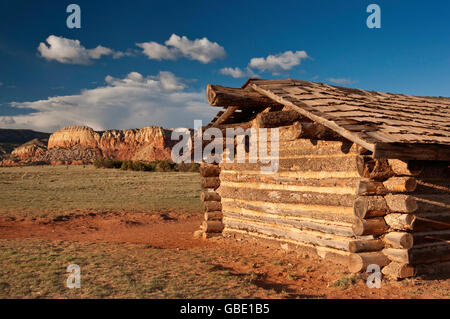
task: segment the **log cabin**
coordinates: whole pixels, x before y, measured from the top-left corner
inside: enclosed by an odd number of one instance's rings
[[[267,80],[250,78],[240,89],[208,84],[207,98],[211,106],[221,109],[206,127],[216,127],[223,130],[230,127],[278,129],[292,134],[279,134],[279,170],[272,174],[261,174],[258,163],[231,163],[201,164],[201,172],[204,190],[200,198],[204,201],[205,216],[201,227],[204,238],[220,235],[229,236],[246,236],[307,249],[328,260],[345,264],[351,272],[365,272],[369,264],[378,264],[385,277],[397,279],[450,270],[450,97],[426,97],[361,90],[292,79]]]

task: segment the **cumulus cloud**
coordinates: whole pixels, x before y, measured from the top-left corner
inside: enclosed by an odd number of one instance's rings
[[[225,49],[216,42],[212,42],[205,37],[200,39],[190,40],[185,36],[181,37],[173,33],[170,38],[163,45],[153,41],[149,42],[139,43],[135,45],[143,49],[143,53],[150,59],[161,60],[175,60],[181,57],[184,57],[189,59],[198,61],[205,64],[209,63],[214,60],[224,58],[226,55]]]
[[[241,78],[246,76],[247,74],[247,73],[243,71],[238,67],[233,68],[229,67],[225,67],[227,68],[222,68],[219,72],[222,74],[231,76],[234,78]]]
[[[177,50],[171,49],[167,47],[156,42],[151,41],[153,42],[137,43],[136,45],[141,48],[143,49],[143,53],[150,59],[161,60],[173,60],[177,59]]]
[[[38,50],[41,57],[47,60],[54,60],[66,64],[73,64],[86,65],[90,64],[95,60],[100,59],[102,56],[111,55],[116,58],[132,54],[129,52],[125,52],[115,51],[109,48],[100,45],[92,49],[86,49],[79,41],[53,35],[50,35],[46,40],[47,44],[43,42],[39,43]]]
[[[336,84],[341,85],[349,85],[354,83],[356,82],[352,80],[347,78],[339,78],[329,77],[331,78],[327,78],[326,81]]]
[[[244,73],[238,66],[234,68],[230,67],[222,68],[219,72],[222,74],[231,76],[235,78],[246,77],[260,77],[254,70],[261,72],[270,72],[274,75],[279,75],[279,74],[290,70],[301,63],[301,60],[309,57],[305,51],[285,51],[287,52],[279,53],[274,55],[270,55],[265,58],[264,57],[252,58],[248,64]]]
[[[50,97],[47,99],[29,102],[16,102],[10,103],[11,107],[32,109],[34,112],[22,115],[0,117],[0,126],[8,128],[26,128],[50,132],[67,125],[87,125],[96,130],[101,130],[113,128],[122,129],[156,125],[166,127],[192,127],[194,119],[209,120],[215,112],[207,103],[204,91],[187,91],[187,86],[184,81],[170,72],[161,72],[156,75],[144,76],[137,72],[132,72],[123,78],[119,78],[108,75],[105,79],[106,85],[95,88],[83,90],[80,94]]]
[[[262,57],[258,58],[253,58],[250,60],[249,67],[256,69],[262,72],[269,71],[276,74],[285,71],[287,71],[300,64],[302,59],[308,58],[307,52],[303,51],[298,51],[294,52],[290,51],[286,51],[286,52],[273,55],[270,55],[265,58]]]

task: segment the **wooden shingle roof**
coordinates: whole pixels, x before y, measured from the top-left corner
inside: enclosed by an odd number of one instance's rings
[[[241,89],[247,90],[251,89],[279,103],[295,110],[307,117],[335,131],[344,137],[356,143],[373,152],[374,157],[378,158],[385,157],[409,158],[429,160],[450,160],[450,98],[444,97],[423,97],[399,94],[385,93],[348,88],[292,79],[273,80],[255,79],[249,79]]]

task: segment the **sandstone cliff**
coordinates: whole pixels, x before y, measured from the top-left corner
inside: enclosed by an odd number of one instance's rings
[[[147,127],[138,129],[95,131],[91,128],[86,126],[70,126],[59,130],[50,135],[47,146],[37,139],[26,143],[14,149],[8,161],[3,161],[3,165],[36,164],[91,163],[96,159],[106,158],[110,159],[140,161],[147,162],[158,160],[171,160],[171,149],[176,142],[171,140],[171,130],[164,129],[160,127]]]
[[[173,143],[170,139],[171,131],[158,127],[147,127],[138,129],[118,130],[109,130],[100,132],[96,132],[91,128],[83,126],[70,126],[57,131],[50,136],[48,146],[49,150],[56,147],[65,148],[69,148],[78,145],[82,147],[89,147],[99,149],[103,157],[121,160],[148,161],[170,159],[171,150]]]
[[[49,139],[40,139],[36,138],[19,146],[14,149],[11,153],[14,156],[20,159],[20,160],[24,160],[28,158],[30,158],[42,156],[46,153],[47,149],[47,147],[46,143]]]

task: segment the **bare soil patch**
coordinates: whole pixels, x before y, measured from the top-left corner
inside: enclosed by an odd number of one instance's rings
[[[187,249],[205,245],[205,242],[194,239],[192,235],[194,231],[198,229],[202,218],[199,214],[195,215],[178,214],[166,211],[147,214],[101,211],[59,215],[52,218],[35,218],[29,217],[18,220],[11,218],[0,218],[0,237],[5,239],[28,238],[36,238],[48,240],[62,240],[86,242],[114,242],[148,244],[156,248],[169,249],[180,248]]]

